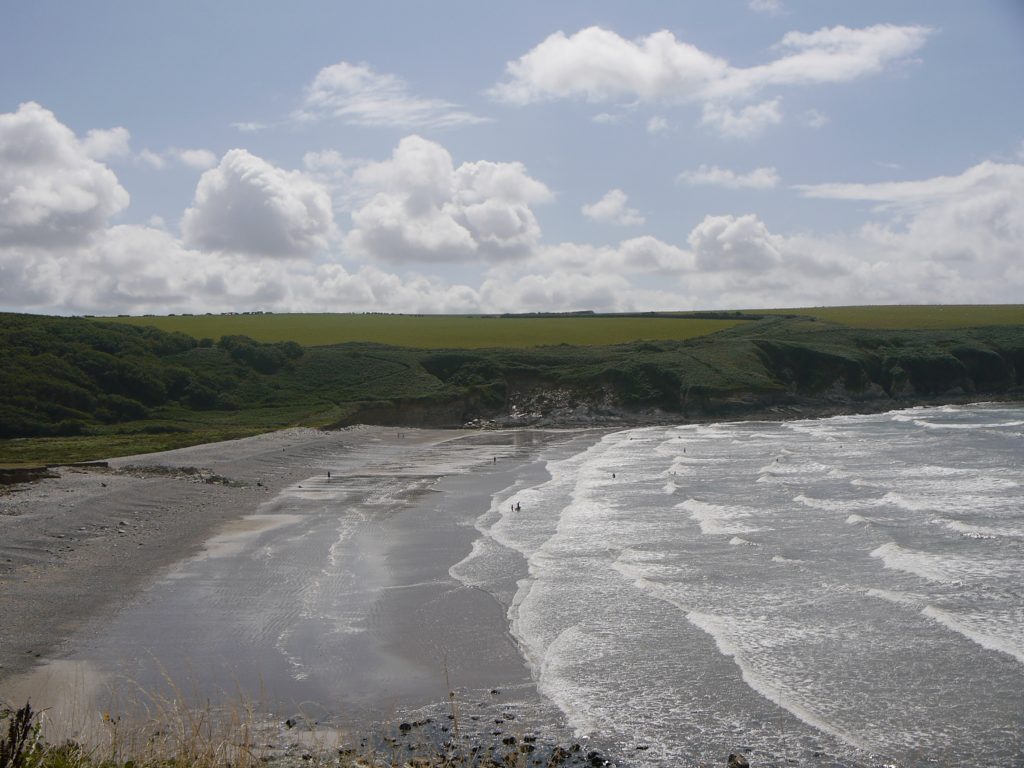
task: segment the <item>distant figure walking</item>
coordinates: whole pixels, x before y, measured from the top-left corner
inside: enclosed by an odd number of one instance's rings
[[[331,479],[331,473],[328,469],[327,474],[327,478],[328,480]]]
[[[494,458],[493,456],[493,463],[496,464],[497,459],[496,455]]]
[[[521,510],[521,505],[517,502],[515,506],[515,511],[518,512]]]
[[[613,479],[617,478],[616,477],[616,475],[613,471],[612,476]]]

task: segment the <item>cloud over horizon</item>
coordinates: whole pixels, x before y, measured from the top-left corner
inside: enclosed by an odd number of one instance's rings
[[[857,228],[832,231],[775,231],[765,217],[741,210],[708,213],[672,239],[642,233],[610,245],[577,241],[546,242],[534,208],[556,204],[558,196],[520,161],[478,159],[457,163],[446,145],[414,134],[401,139],[383,160],[358,159],[337,150],[308,151],[303,158],[304,171],[288,170],[243,148],[229,150],[197,180],[191,204],[182,211],[180,237],[156,217],[154,225],[117,223],[131,201],[116,174],[99,159],[129,156],[131,135],[124,128],[89,130],[80,138],[45,107],[28,102],[0,120],[0,302],[6,307],[62,313],[195,312],[227,310],[453,312],[593,309],[619,311],[902,302],[1015,302],[1024,279],[1024,164],[986,159],[955,174],[893,181],[798,184],[776,192],[835,206],[872,204],[872,214]],[[742,171],[705,164],[677,176],[683,184],[717,187],[735,196],[780,188],[779,171],[772,165]],[[617,186],[576,211],[596,222],[632,226],[649,224]],[[436,264],[464,265],[455,278],[430,273]],[[201,150],[194,164],[206,165],[211,159]]]
[[[93,157],[109,153],[123,142],[123,133],[95,132],[82,142],[47,109],[31,101],[19,106],[17,112],[0,115],[0,243],[39,246],[83,243],[112,217],[128,206],[130,198],[112,171]]]
[[[531,251],[540,239],[540,227],[530,206],[551,201],[554,195],[543,183],[529,176],[521,163],[467,162],[456,167],[450,154],[441,144],[413,135],[401,140],[388,160],[366,165],[354,171],[353,179],[368,200],[351,213],[353,226],[345,245],[352,254],[394,262],[487,260],[518,257]]]
[[[285,171],[242,149],[233,149],[224,155],[217,167],[206,171],[199,180],[192,206],[185,211],[181,224],[183,240],[187,245],[217,251],[287,258],[309,256],[326,249],[337,233],[330,197],[326,189],[309,177],[299,171]]]

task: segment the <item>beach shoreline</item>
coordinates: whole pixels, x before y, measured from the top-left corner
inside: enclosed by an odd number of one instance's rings
[[[98,701],[113,682],[89,656],[94,639],[131,621],[150,626],[153,637],[139,637],[140,644],[156,642],[165,629],[151,618],[131,619],[138,606],[160,600],[162,585],[180,571],[235,551],[280,525],[294,524],[302,515],[278,514],[281,494],[318,494],[388,469],[381,464],[326,476],[340,455],[355,457],[365,447],[401,463],[401,451],[427,456],[445,444],[471,469],[410,481],[393,511],[333,552],[331,557],[372,559],[375,568],[361,572],[366,590],[380,593],[371,623],[347,648],[353,658],[345,663],[350,682],[331,699],[344,718],[331,723],[349,732],[373,733],[394,718],[445,721],[450,689],[467,716],[463,732],[494,740],[495,721],[526,712],[514,732],[529,724],[559,731],[558,712],[542,700],[508,627],[505,608],[495,596],[458,582],[447,571],[469,554],[479,533],[472,525],[490,507],[491,497],[526,472],[542,476],[539,451],[558,435],[600,434],[607,430],[467,431],[358,427],[340,431],[291,430],[162,453],[108,460],[109,466],[58,469],[60,476],[17,487],[0,497],[0,522],[5,532],[0,559],[0,613],[7,617],[0,632],[0,701],[15,707],[31,696],[34,706],[51,708],[51,723],[65,712],[64,699],[74,699],[67,734],[81,735],[83,700]],[[279,701],[268,709],[281,719],[300,712]]]

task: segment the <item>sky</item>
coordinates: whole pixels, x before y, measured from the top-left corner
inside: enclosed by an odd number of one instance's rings
[[[255,311],[449,313],[694,310],[881,304],[1024,303],[1024,0],[747,0],[622,2],[561,0],[395,2],[217,0],[59,2],[5,3],[0,26],[0,310],[50,314],[151,314]]]

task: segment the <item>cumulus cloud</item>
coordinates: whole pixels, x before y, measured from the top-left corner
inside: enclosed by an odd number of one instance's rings
[[[627,206],[628,196],[620,189],[609,190],[601,199],[594,203],[582,206],[581,211],[588,218],[596,222],[620,225],[636,225],[643,224],[645,220],[638,210]]]
[[[397,75],[377,73],[366,63],[354,64],[343,61],[321,69],[306,90],[302,108],[293,115],[297,120],[312,120],[324,117],[334,118],[349,124],[376,127],[427,128],[449,127],[478,124],[489,120],[460,108],[457,104],[442,100],[415,96],[409,90],[408,84]]]
[[[774,167],[760,167],[746,173],[738,173],[732,170],[713,166],[701,165],[695,170],[682,172],[678,177],[679,181],[692,185],[701,185],[718,186],[733,189],[768,189],[775,188],[779,182],[779,177],[777,171]]]
[[[369,265],[352,272],[336,262],[294,261],[190,248],[166,231],[152,227],[120,225],[101,231],[92,243],[76,250],[0,248],[0,306],[50,313],[196,313],[259,309],[284,312],[349,311],[443,312],[454,313],[479,312],[482,304],[478,289],[420,275],[396,275]]]
[[[906,58],[922,47],[933,30],[925,27],[882,24],[858,29],[838,26],[809,33],[788,32],[775,48],[779,55],[765,63],[746,67],[734,67],[726,59],[712,55],[664,30],[630,41],[612,31],[596,27],[585,28],[570,36],[558,31],[506,66],[506,79],[489,90],[493,98],[518,105],[562,99],[582,100],[591,103],[704,104],[703,121],[719,128],[728,136],[749,137],[782,119],[776,98],[736,109],[731,102],[750,100],[766,88],[847,82],[883,71],[887,65]]]
[[[558,31],[518,59],[505,65],[508,79],[490,91],[497,98],[517,105],[547,100],[575,98],[591,102],[632,101],[671,103],[749,95],[769,86],[843,82],[879,72],[888,64],[906,57],[922,47],[932,30],[925,27],[882,24],[859,29],[837,26],[810,33],[788,32],[776,48],[784,54],[764,64],[747,67],[733,67],[724,59],[713,56],[663,30],[631,42],[601,27],[588,27],[570,36]]]
[[[782,115],[778,98],[757,104],[749,105],[736,109],[721,103],[706,103],[703,109],[701,123],[716,129],[722,135],[728,138],[750,139],[758,136],[769,126],[782,123]]]
[[[109,151],[117,146],[121,136],[119,131],[97,133],[81,141],[49,111],[34,102],[21,104],[16,112],[0,114],[0,243],[30,245],[65,244],[85,241],[128,205],[129,196],[112,171],[93,157],[91,153]]]
[[[676,275],[692,272],[696,267],[694,253],[648,235],[622,240],[617,246],[603,246],[566,242],[540,247],[532,259],[523,265],[523,269],[532,270],[612,274],[621,276],[654,275]]]
[[[125,127],[117,127],[110,129],[94,129],[88,131],[85,138],[82,142],[82,148],[86,155],[96,160],[101,160],[126,156],[131,154],[130,141],[130,133]]]
[[[871,206],[868,223],[846,232],[786,233],[752,213],[723,212],[706,216],[675,243],[644,234],[612,245],[544,242],[532,207],[553,200],[552,191],[517,162],[456,162],[443,146],[416,136],[406,137],[382,163],[357,160],[332,150],[307,154],[303,172],[283,170],[243,150],[232,150],[200,178],[179,237],[156,216],[145,226],[114,224],[111,219],[128,201],[113,173],[94,158],[128,142],[116,129],[78,137],[39,105],[26,105],[0,120],[0,308],[44,312],[195,312],[232,310],[458,312],[591,309],[609,311],[912,302],[1016,302],[1024,290],[1024,163],[987,161],[948,176],[867,184],[841,182],[795,187],[802,197]],[[681,175],[681,182],[739,188],[772,188],[780,183],[774,167],[743,172],[702,165]],[[621,190],[611,190],[590,212],[613,222],[638,216]],[[348,195],[353,222],[347,238],[337,237],[327,185]],[[459,260],[457,278],[441,278],[435,265]],[[164,150],[163,162],[181,162]]]
[[[353,228],[345,242],[352,253],[392,261],[449,261],[516,257],[528,253],[540,239],[540,229],[530,205],[549,201],[554,196],[543,183],[529,176],[521,163],[468,162],[455,167],[451,156],[442,145],[413,135],[402,140],[387,161],[363,165],[352,174],[355,183],[369,199],[352,213]]]
[[[324,250],[337,234],[329,194],[323,186],[301,172],[283,170],[242,149],[234,149],[225,154],[218,166],[205,172],[199,180],[192,206],[187,209],[182,220],[182,232],[186,245],[213,250],[277,257],[305,257]]]
[[[716,216],[706,216],[702,222],[690,232],[688,242],[696,255],[701,268],[709,270],[737,269],[743,271],[761,271],[769,269],[781,261],[783,241],[781,237],[771,234],[764,223],[753,214],[738,217],[730,215]]]
[[[918,260],[947,265],[956,270],[961,279],[970,282],[981,279],[989,282],[998,294],[1010,290],[1020,291],[1022,286],[997,285],[1011,267],[1017,264],[1024,249],[1024,165],[983,162],[956,176],[923,180],[872,184],[837,184],[802,187],[805,194],[839,200],[861,200],[879,203],[882,211],[891,212],[891,221],[873,222],[863,228],[862,239],[878,247],[913,255]]]

